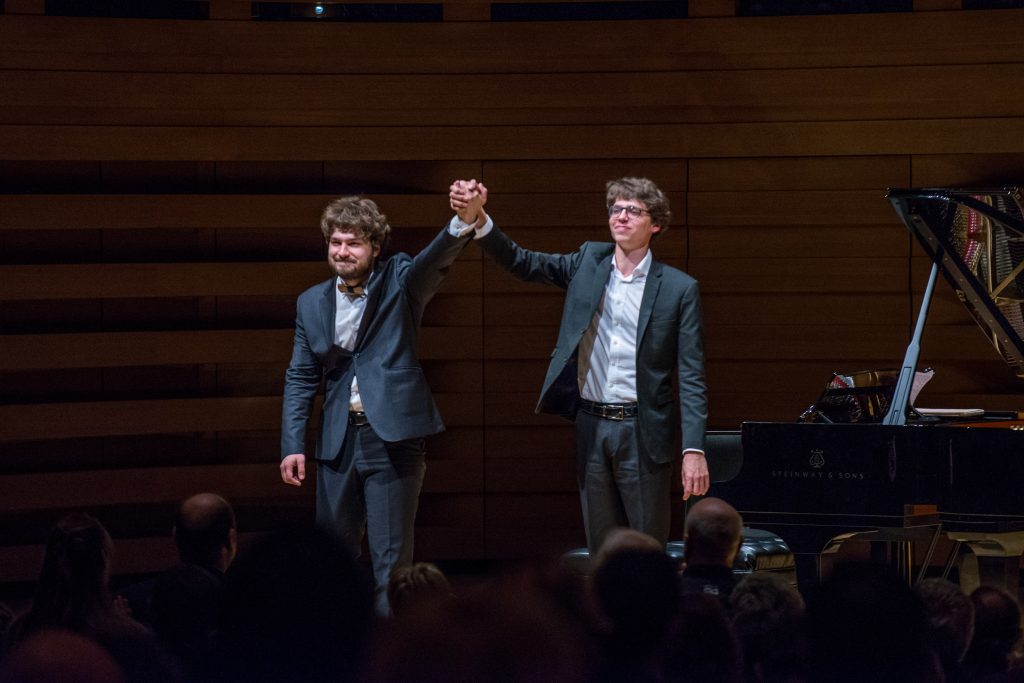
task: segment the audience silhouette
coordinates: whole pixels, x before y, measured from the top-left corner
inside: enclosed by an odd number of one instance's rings
[[[111,538],[104,526],[91,515],[76,512],[61,518],[48,536],[42,568],[31,605],[27,611],[15,618],[6,634],[5,649],[14,661],[30,661],[32,654],[18,655],[19,646],[36,635],[58,630],[66,630],[95,641],[111,655],[123,672],[125,682],[155,683],[180,680],[180,672],[174,660],[168,656],[150,631],[129,616],[126,609],[112,599],[109,586],[114,549]],[[62,659],[71,656],[70,652],[56,651],[52,654]]]
[[[3,663],[0,669],[0,683],[124,683],[126,674],[106,649],[90,638],[69,630],[45,628],[27,636]]]
[[[684,525],[684,569],[681,581],[682,593],[703,593],[718,596],[724,603],[737,582],[732,570],[742,539],[743,527],[741,516],[733,507],[721,499],[709,497],[699,501],[688,510]]]
[[[597,569],[593,578],[593,586],[598,606],[607,620],[606,638],[602,649],[606,658],[605,666],[607,678],[614,680],[653,681],[658,680],[673,620],[678,612],[678,572],[672,560],[661,550],[626,548],[609,554]]]
[[[623,550],[649,550],[659,552],[663,550],[662,544],[656,539],[648,534],[626,527],[616,527],[607,534],[604,541],[595,554],[591,564],[590,571],[591,576],[606,561],[609,556]]]
[[[234,510],[227,500],[214,493],[203,492],[188,497],[178,505],[172,531],[172,536],[178,555],[178,565],[167,569],[174,574],[163,581],[175,585],[175,590],[183,591],[182,581],[191,576],[198,584],[195,590],[202,592],[208,588],[211,581],[222,583],[224,575],[234,558],[237,550],[237,534]],[[153,615],[154,592],[162,577],[158,576],[132,584],[119,593],[126,600],[132,616],[141,623],[154,628],[158,619],[166,625],[171,615]],[[189,618],[189,613],[164,601],[163,605],[175,610],[177,618]],[[181,566],[189,566],[194,570],[183,570]],[[200,629],[205,625],[195,624],[194,629]],[[213,595],[210,599],[219,600],[219,596]]]
[[[421,562],[394,572],[388,589],[392,616],[375,617],[373,581],[347,548],[313,528],[282,529],[259,538],[236,557],[237,531],[230,503],[205,492],[182,501],[173,533],[181,562],[151,580],[146,607],[150,629],[134,620],[108,589],[115,546],[101,522],[79,511],[60,518],[48,537],[43,565],[30,606],[15,617],[0,608],[0,630],[7,624],[0,661],[0,683],[240,683],[244,681],[394,683],[410,681],[584,683],[650,682],[755,683],[1021,682],[1021,612],[1017,598],[1000,587],[982,586],[969,596],[947,579],[929,578],[912,587],[884,566],[846,562],[837,564],[823,582],[802,592],[772,572],[754,572],[735,582],[731,568],[742,530],[740,515],[723,501],[706,498],[692,508],[686,526],[685,566],[679,567],[656,540],[629,529],[614,531],[595,555],[591,576],[551,561],[516,565],[502,575],[457,588],[437,565]]]
[[[740,644],[743,680],[754,682],[781,682],[802,680],[803,665],[806,657],[805,606],[803,598],[796,588],[777,575],[766,572],[756,572],[743,577],[730,594],[729,611]]]
[[[671,622],[662,680],[682,683],[696,681],[711,683],[733,683],[740,680],[740,649],[734,627],[730,621],[721,598],[712,593],[684,593],[681,597],[678,611]]]
[[[962,664],[974,632],[974,608],[971,600],[958,585],[941,578],[932,578],[921,581],[914,589],[923,602],[927,621],[927,639],[942,668],[946,683],[957,683],[967,680]]]
[[[1004,589],[992,586],[980,586],[971,593],[970,598],[974,608],[974,634],[964,660],[965,671],[971,680],[1022,680],[1019,668],[1013,658],[1021,644],[1021,611],[1017,599]],[[1011,673],[1011,668],[1016,668],[1015,672]]]
[[[400,567],[391,574],[387,590],[388,599],[393,615],[397,616],[414,609],[430,609],[440,602],[444,602],[452,598],[452,591],[449,581],[441,570],[434,563],[421,562],[406,566]]]
[[[808,653],[809,681],[861,683],[870,680],[879,683],[914,681],[923,683],[942,680],[941,670],[926,641],[925,611],[921,600],[896,573],[883,566],[850,562],[838,565],[807,600],[809,644]]]
[[[373,586],[368,573],[356,560],[348,548],[326,534],[313,528],[283,530],[267,535],[240,554],[227,573],[220,629],[209,674],[213,680],[235,682],[265,681],[314,682],[351,680],[360,667],[367,648],[373,623]]]
[[[172,534],[182,563],[199,566],[222,575],[227,571],[237,552],[237,526],[233,508],[225,498],[213,493],[204,492],[196,494],[184,500],[179,507]]]
[[[411,681],[444,681],[452,683],[475,683],[481,681],[504,683],[585,683],[592,680],[592,654],[588,648],[588,634],[578,621],[569,617],[547,589],[552,577],[537,575],[532,569],[487,582],[462,598],[439,603],[431,610],[417,610],[399,614],[382,628],[374,644],[364,679],[368,683],[407,683]],[[568,581],[581,581],[578,577],[566,577]]]

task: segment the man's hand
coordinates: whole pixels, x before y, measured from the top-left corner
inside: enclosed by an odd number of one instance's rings
[[[300,453],[288,455],[281,461],[280,470],[282,481],[287,484],[296,486],[300,486],[305,477],[305,455]]]
[[[454,180],[450,187],[449,199],[452,210],[456,212],[460,220],[467,224],[475,224],[483,214],[483,207],[487,200],[487,189],[483,184],[474,179],[468,180]]]
[[[692,495],[704,495],[708,492],[710,485],[709,473],[705,454],[699,451],[689,450],[684,452],[681,470],[683,489],[683,500],[687,499]]]

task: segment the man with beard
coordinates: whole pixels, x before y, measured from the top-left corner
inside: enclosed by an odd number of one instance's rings
[[[403,253],[378,261],[392,229],[374,201],[359,197],[342,197],[327,204],[320,225],[327,247],[327,262],[335,276],[303,292],[298,298],[293,353],[286,375],[283,404],[281,480],[299,487],[306,476],[305,433],[317,390],[323,377],[325,389],[316,453],[316,524],[345,542],[358,554],[366,532],[377,592],[376,606],[380,615],[389,613],[386,590],[391,572],[412,562],[415,513],[425,470],[424,437],[445,429],[416,355],[416,342],[424,308],[440,286],[448,270],[468,240],[474,226],[461,223],[456,217],[415,258]]]

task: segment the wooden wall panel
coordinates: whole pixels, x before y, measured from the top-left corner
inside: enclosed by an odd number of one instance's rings
[[[734,191],[802,192],[807,190],[834,191],[868,190],[877,192],[879,188],[908,181],[910,158],[903,156],[856,156],[852,157],[831,157],[708,159],[694,159],[689,162],[690,175],[689,188],[691,192]]]
[[[486,546],[489,557],[497,559],[550,558],[558,555],[568,549],[586,545],[579,508],[579,495],[574,491],[552,493],[513,494],[497,493],[488,495],[485,523],[487,534]]]
[[[284,160],[458,160],[470,155],[491,159],[598,158],[620,157],[627,160],[643,158],[776,156],[910,154],[931,152],[945,154],[1024,152],[1024,120],[1017,115],[986,118],[960,118],[848,121],[611,124],[574,126],[572,135],[565,135],[565,125],[427,126],[322,126],[287,127],[277,126],[161,127],[161,136],[153,136],[147,126],[70,125],[63,128],[60,140],[53,138],[50,126],[0,124],[0,160],[96,159],[174,161],[262,160],[268,157]]]
[[[190,495],[200,483],[230,498],[271,497],[305,495],[305,489],[290,487],[286,490],[279,489],[279,478],[272,468],[260,465],[156,468],[131,470],[33,474],[0,477],[0,485],[5,503],[19,510],[39,510],[66,507],[73,508],[112,504],[120,505],[159,502],[172,503]]]
[[[74,438],[113,435],[167,434],[193,432],[243,431],[249,429],[277,429],[280,425],[280,396],[254,396],[237,398],[197,398],[130,401],[101,401],[0,405],[0,440],[11,441],[21,440]],[[446,422],[451,426],[480,424],[482,406],[479,398],[468,392],[464,395],[435,394],[435,399],[440,406],[447,407]]]
[[[757,327],[787,322],[820,328],[836,325],[855,326],[866,322],[876,325],[898,325],[903,322],[909,325],[910,317],[909,301],[905,293],[877,291],[869,293],[851,292],[838,292],[824,293],[817,291],[787,293],[758,291],[739,291],[702,293],[705,324],[709,331],[721,325]]]
[[[54,369],[179,364],[257,362],[279,362],[290,355],[292,330],[185,330],[187,331],[14,335],[3,335],[0,339],[0,372],[27,369]]]
[[[66,509],[92,509],[114,530],[124,573],[152,572],[169,561],[164,522],[175,501],[199,488],[217,488],[236,501],[249,538],[285,521],[312,519],[312,491],[287,488],[277,480],[280,393],[289,354],[296,294],[327,277],[317,222],[326,200],[356,192],[376,198],[395,228],[393,248],[415,253],[449,217],[446,191],[452,178],[481,178],[491,190],[488,211],[524,247],[562,253],[606,236],[605,181],[630,174],[651,177],[670,195],[675,220],[653,247],[659,258],[698,277],[703,294],[711,427],[735,429],[745,420],[791,421],[816,398],[831,372],[890,367],[900,363],[928,266],[884,197],[887,187],[1017,185],[1024,176],[1024,95],[1024,45],[1017,29],[1024,11],[920,11],[890,14],[759,18],[731,17],[716,0],[685,20],[491,23],[478,10],[439,24],[252,22],[220,3],[211,21],[100,19],[0,14],[0,308],[0,582],[30,580],[47,527]],[[428,472],[418,520],[417,555],[429,560],[505,560],[555,554],[583,544],[570,422],[533,412],[563,307],[559,289],[515,281],[470,245],[425,314],[419,352],[449,429],[428,442]],[[1019,382],[987,344],[945,283],[940,283],[922,346],[922,363],[937,369],[921,400],[932,406],[1018,407]],[[658,45],[658,49],[624,54],[622,44]],[[681,501],[674,496],[674,534],[680,533]]]
[[[986,154],[934,155],[914,155],[912,167],[912,184],[916,187],[994,187],[1017,186],[1024,175],[1024,155],[1014,154],[991,153]]]
[[[420,557],[454,560],[477,560],[486,555],[485,522],[485,498],[482,494],[446,493],[441,495],[422,494],[417,517],[416,552]],[[428,464],[427,479],[431,476],[431,465]]]
[[[319,262],[295,263],[186,263],[164,264],[139,263],[119,264],[51,265],[44,270],[36,266],[0,266],[0,297],[14,301],[60,299],[81,299],[234,296],[246,295],[269,296],[304,290],[329,276],[327,268]],[[476,286],[471,273],[467,271],[460,276],[461,269],[455,266],[442,287],[445,292],[467,292]]]
[[[719,293],[741,294],[758,292],[785,293],[836,294],[860,292],[883,293],[897,291],[905,276],[907,260],[893,257],[835,259],[786,257],[771,259],[691,259],[691,270],[702,284],[702,290],[712,294]]]
[[[504,194],[514,193],[528,195],[522,199],[527,202],[529,196],[538,198],[545,208],[554,197],[547,197],[543,195],[578,193],[603,196],[604,185],[608,180],[620,177],[638,176],[658,179],[660,188],[676,197],[687,190],[687,164],[684,160],[642,159],[629,160],[611,159],[578,160],[574,159],[546,159],[541,161],[531,161],[523,160],[485,161],[482,168],[483,179],[489,188],[494,187],[497,200]]]
[[[33,194],[0,195],[0,230],[113,230],[222,229],[248,232],[274,230],[300,231],[303,236],[320,244],[319,219],[324,207],[337,193],[332,194],[290,195],[258,194],[254,195],[112,194],[95,195]],[[433,228],[435,233],[450,216],[446,197],[449,181],[442,183],[438,179],[433,195],[403,194],[376,196],[398,237],[401,228]],[[472,170],[456,164],[445,164],[445,171]],[[378,182],[371,179],[361,183],[364,187],[379,187]]]
[[[715,427],[736,429],[747,419],[793,422],[818,397],[832,373],[899,366],[908,337],[909,305],[906,289],[911,240],[884,196],[886,187],[908,183],[909,161],[906,157],[884,156],[723,159],[695,160],[690,163],[689,221],[690,225],[690,271],[699,278],[704,298],[710,396],[709,422]]]
[[[360,126],[372,120],[376,126],[491,125],[610,125],[682,123],[932,119],[1016,116],[1024,99],[1019,90],[1004,85],[1024,79],[1024,65],[1004,64],[996,71],[988,65],[883,66],[812,69],[703,70],[636,73],[611,85],[605,73],[490,74],[304,75],[83,72],[79,71],[8,71],[0,85],[0,99],[8,103],[0,112],[0,124],[162,126]],[[472,102],[453,110],[450,103],[454,94],[472,92]],[[943,89],[951,79],[963,85],[954,100]]]
[[[334,73],[427,74],[457,70],[472,73],[610,72],[623,73],[693,69],[797,68],[815,66],[950,64],[996,64],[1019,60],[1022,49],[1018,29],[1021,10],[911,13],[761,18],[715,18],[682,20],[551,23],[511,22],[458,22],[438,24],[319,24],[292,22],[176,22],[172,32],[160,21],[51,17],[3,16],[0,25],[0,60],[8,68],[48,71],[74,69],[93,71],[229,73]],[[560,52],[555,62],[541,46],[564,46],[567,39],[587,49]],[[623,54],[621,44],[657,45],[659,49]],[[337,46],[346,45],[346,59],[337,59]]]

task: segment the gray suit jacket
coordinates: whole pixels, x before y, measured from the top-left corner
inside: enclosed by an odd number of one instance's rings
[[[682,448],[704,449],[707,407],[704,367],[702,315],[697,281],[685,273],[655,260],[647,277],[638,320],[636,360],[640,450],[657,462],[670,462],[677,454],[673,448],[675,425],[673,375],[677,380],[682,432]],[[558,338],[544,382],[536,411],[559,414],[570,419],[575,419],[580,400],[577,377],[577,348],[599,305],[610,274],[614,244],[586,242],[574,253],[564,255],[532,252],[520,247],[495,226],[479,243],[503,268],[522,280],[550,283],[567,290]]]
[[[416,347],[423,310],[440,286],[452,263],[470,239],[452,237],[446,228],[414,258],[402,252],[376,264],[354,350],[348,352],[334,344],[336,277],[305,290],[298,298],[292,359],[286,373],[282,415],[282,456],[305,452],[305,431],[322,377],[326,383],[316,457],[319,461],[338,458],[346,434],[352,378],[357,375],[363,408],[373,429],[386,442],[427,436],[445,429],[417,358]]]

